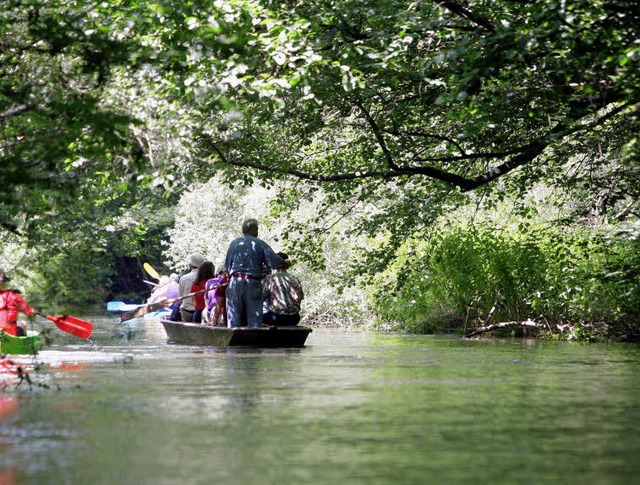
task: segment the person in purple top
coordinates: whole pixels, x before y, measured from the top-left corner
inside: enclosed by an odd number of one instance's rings
[[[208,291],[204,293],[204,295],[206,306],[206,310],[203,315],[207,323],[211,325],[218,325],[218,317],[220,317],[220,311],[218,311],[218,315],[216,315],[216,307],[221,308],[225,307],[224,302],[219,300],[225,300],[226,286],[228,283],[228,273],[224,267],[222,267],[216,276],[210,279],[206,282],[205,287]],[[226,311],[222,314],[226,326]]]
[[[243,235],[230,243],[226,256],[225,267],[229,273],[230,281],[226,291],[227,323],[229,327],[240,327],[245,322],[249,327],[258,328],[262,326],[262,311],[263,301],[261,281],[264,275],[263,267],[274,269],[284,268],[288,266],[284,259],[277,255],[269,245],[258,238],[258,222],[254,219],[246,219],[242,225]]]
[[[170,278],[170,282],[167,289],[166,294],[167,299],[171,299],[178,298],[179,294],[179,277],[176,273],[172,273],[169,278]]]

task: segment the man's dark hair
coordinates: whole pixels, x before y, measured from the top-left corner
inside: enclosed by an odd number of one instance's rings
[[[256,230],[258,230],[258,221],[255,219],[248,219],[243,222],[242,226],[242,230],[243,234],[247,234],[255,229]]]

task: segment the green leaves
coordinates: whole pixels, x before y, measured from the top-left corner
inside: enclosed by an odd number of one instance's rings
[[[557,231],[547,227],[515,232],[489,225],[481,228],[453,228],[426,240],[414,239],[405,243],[393,264],[378,278],[380,295],[392,296],[394,304],[388,305],[388,297],[378,308],[379,315],[386,322],[395,321],[400,329],[412,331],[424,331],[423,325],[437,326],[438,322],[455,321],[465,314],[465,326],[486,322],[490,315],[496,321],[544,320],[551,326],[562,323],[606,324],[622,329],[629,323],[638,321],[637,298],[619,290],[639,287],[637,273],[625,272],[622,268],[638,267],[637,261],[627,266],[637,248],[611,240],[599,231]]]
[[[102,3],[66,0],[58,2],[8,2],[0,12],[0,142],[3,225],[34,239],[50,237],[57,229],[69,239],[82,237],[65,227],[81,227],[89,214],[96,213],[98,227],[121,227],[129,206],[157,208],[176,200],[185,188],[219,174],[234,187],[294,180],[304,181],[279,198],[276,211],[284,217],[297,212],[315,189],[322,200],[307,232],[293,223],[282,229],[302,255],[322,266],[322,246],[336,244],[336,233],[314,239],[314,229],[331,227],[338,220],[351,222],[342,235],[354,238],[356,256],[346,272],[350,277],[383,270],[406,241],[429,234],[433,226],[462,205],[483,199],[483,208],[527,193],[536,183],[548,186],[571,202],[573,220],[634,217],[637,195],[639,54],[633,1],[593,2],[465,2],[330,1],[278,2],[260,0]],[[122,248],[135,252],[149,227],[140,223]],[[529,219],[523,219],[520,230],[527,231]]]

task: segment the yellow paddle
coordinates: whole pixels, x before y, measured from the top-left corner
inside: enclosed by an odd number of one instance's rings
[[[158,272],[147,262],[146,261],[143,265],[143,266],[146,272],[153,278],[159,281],[160,277],[160,276]]]

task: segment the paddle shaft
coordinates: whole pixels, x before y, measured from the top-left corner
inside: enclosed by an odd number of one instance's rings
[[[140,317],[160,309],[171,305],[177,302],[214,289],[219,287],[217,285],[209,288],[190,293],[181,297],[161,301],[147,305],[136,310],[124,313],[121,316],[121,322]]]

